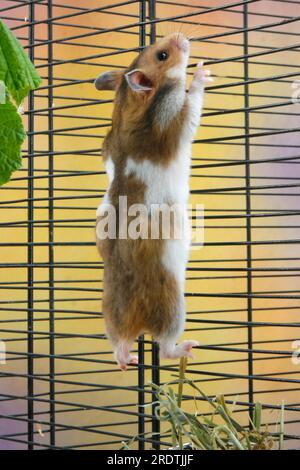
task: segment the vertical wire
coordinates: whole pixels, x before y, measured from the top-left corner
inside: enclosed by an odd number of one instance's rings
[[[152,344],[152,382],[157,385],[161,384],[160,383],[160,372],[159,365],[160,367],[159,356],[159,348],[157,343],[153,341]],[[155,413],[155,404],[152,407],[152,432],[154,435],[154,440],[157,441],[153,443],[153,447],[156,451],[160,449],[159,439],[160,427],[160,421],[156,418]],[[149,20],[152,21],[156,19],[156,0],[148,0],[148,12]],[[155,22],[150,24],[150,44],[155,43],[156,39],[156,26]],[[153,402],[156,401],[156,396],[154,392],[152,396]]]
[[[156,0],[148,0],[149,16],[149,20],[151,21],[156,19]],[[154,22],[150,24],[150,42],[152,45],[155,41],[156,39],[156,23]]]
[[[34,446],[34,426],[33,422],[34,416],[34,403],[33,399],[34,389],[34,382],[33,378],[34,370],[34,361],[33,357],[34,349],[34,339],[33,334],[34,320],[33,316],[34,300],[34,269],[33,265],[34,261],[34,248],[33,244],[34,238],[34,227],[33,223],[34,211],[34,133],[34,91],[30,91],[28,105],[29,109],[28,124],[29,135],[28,136],[28,208],[27,212],[28,216],[28,228],[27,235],[28,239],[27,258],[27,282],[28,286],[27,295],[27,347],[28,351],[27,362],[27,403],[28,423],[27,427],[28,439],[28,450],[33,450]],[[34,62],[34,49],[35,33],[34,29],[35,11],[35,7],[34,0],[31,0],[29,6],[29,19],[30,23],[29,34],[29,58]]]
[[[159,347],[157,343],[153,341],[152,346],[152,382],[157,385],[161,384],[160,383],[160,372],[159,365],[160,367],[159,358]],[[156,451],[160,449],[160,443],[159,445],[160,437],[160,421],[156,418],[155,413],[155,409],[156,405],[152,405],[152,432],[154,435],[153,439],[157,442],[153,442],[153,447]],[[156,394],[154,392],[152,395],[153,402],[157,400]]]
[[[49,208],[48,212],[49,220],[49,231],[48,235],[49,245],[48,253],[49,261],[49,277],[48,281],[49,291],[49,352],[50,356],[49,361],[49,371],[50,377],[49,390],[50,402],[49,406],[50,420],[50,445],[55,447],[55,335],[54,337],[55,329],[54,291],[54,229],[53,225],[54,213],[53,201],[54,191],[53,173],[54,167],[53,156],[54,146],[53,123],[53,63],[53,29],[52,18],[53,14],[52,7],[52,0],[49,0],[47,5],[48,21],[48,59],[49,63],[48,70],[48,120],[48,142],[49,154],[48,167],[49,173],[48,184]]]
[[[141,437],[145,432],[145,420],[144,416],[145,410],[144,411],[145,397],[144,387],[145,385],[145,357],[144,336],[140,336],[138,340],[138,353],[139,357],[138,374],[138,385],[139,389],[138,396],[138,409],[139,413],[138,420],[138,433]],[[142,47],[146,45],[146,29],[145,24],[139,24],[139,46]],[[139,7],[139,20],[141,23],[145,23],[146,17],[146,0],[140,0]],[[144,450],[145,446],[144,438],[140,438],[138,446],[139,446],[139,450]]]
[[[244,78],[245,82],[244,89],[244,103],[245,109],[244,113],[245,125],[245,165],[246,209],[246,225],[247,247],[247,315],[248,327],[247,325],[248,347],[249,351],[248,356],[248,394],[249,404],[253,403],[253,355],[252,351],[253,345],[252,318],[252,234],[251,211],[251,191],[250,187],[251,181],[250,158],[250,142],[248,137],[250,130],[249,99],[249,69],[248,54],[249,50],[248,43],[248,6],[245,1],[243,8],[243,27],[244,31],[243,35],[244,39],[243,54],[244,52]],[[250,404],[249,411],[251,420],[253,416],[253,409]]]

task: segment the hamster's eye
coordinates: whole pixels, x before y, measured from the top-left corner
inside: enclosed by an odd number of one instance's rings
[[[157,53],[157,57],[159,61],[164,61],[168,59],[168,53],[165,51],[161,51]]]

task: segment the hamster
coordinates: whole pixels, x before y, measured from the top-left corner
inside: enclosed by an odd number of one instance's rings
[[[205,85],[211,80],[209,71],[203,69],[203,63],[198,65],[188,92],[186,88],[187,67],[189,56],[189,40],[181,33],[175,33],[144,49],[126,70],[116,70],[103,73],[95,79],[96,90],[115,90],[115,97],[112,124],[103,144],[103,153],[109,180],[109,187],[97,211],[97,245],[104,262],[104,277],[103,310],[107,335],[112,345],[116,361],[122,370],[126,370],[128,364],[138,364],[138,357],[131,354],[132,343],[141,334],[150,333],[160,345],[160,357],[172,359],[183,357],[192,357],[191,348],[200,344],[191,339],[177,344],[178,339],[184,330],[185,316],[184,283],[190,241],[187,205],[189,194],[189,182],[192,140],[200,121]],[[166,213],[174,205],[183,222],[180,237],[174,237],[174,216],[171,222],[170,237],[163,237],[163,228],[160,224],[155,237],[149,235],[150,218],[163,207]],[[130,236],[129,229],[137,211],[137,206],[142,214],[139,223],[140,234]],[[109,236],[102,231],[109,213],[115,216],[115,228]],[[122,207],[125,200],[128,212]]]

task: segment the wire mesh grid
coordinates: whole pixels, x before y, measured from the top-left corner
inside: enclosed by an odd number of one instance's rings
[[[94,236],[95,210],[107,185],[101,154],[101,142],[110,126],[113,96],[109,92],[98,95],[91,83],[101,71],[127,66],[141,49],[163,35],[179,30],[191,37],[192,48],[188,71],[189,79],[197,62],[203,58],[215,77],[215,82],[208,87],[201,127],[194,141],[191,180],[191,200],[205,205],[205,246],[192,252],[187,271],[186,295],[187,309],[186,333],[202,342],[188,366],[188,374],[210,397],[222,392],[229,404],[235,402],[235,411],[242,421],[255,400],[265,404],[264,420],[272,425],[276,420],[281,401],[285,402],[286,448],[297,448],[300,434],[299,366],[296,353],[300,337],[299,320],[299,162],[299,110],[297,90],[299,71],[299,1],[272,0],[224,1],[173,0],[87,1],[0,0],[0,15],[21,41],[43,79],[42,87],[30,95],[24,117],[28,122],[28,145],[23,151],[24,166],[1,191],[0,212],[1,239],[0,286],[0,337],[6,349],[6,363],[0,365],[0,446],[6,449],[118,449],[122,441],[136,434],[159,432],[159,424],[147,405],[153,398],[147,382],[166,382],[177,370],[179,364],[166,361],[159,363],[157,347],[147,335],[134,345],[139,352],[139,366],[130,368],[126,374],[118,370],[105,337],[101,312],[102,264],[96,252]],[[166,448],[170,445],[167,437],[140,435],[136,448]],[[185,406],[193,408],[193,396],[185,394]],[[191,212],[192,225],[202,224]]]

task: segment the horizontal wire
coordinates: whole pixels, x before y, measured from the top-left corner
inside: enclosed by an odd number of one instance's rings
[[[217,309],[219,310],[189,311],[188,314],[189,316],[193,314],[198,315],[217,314],[215,313],[221,314],[226,313],[224,314],[242,313],[246,311],[246,309]],[[37,308],[33,308],[25,309],[13,307],[11,308],[5,307],[1,307],[0,311],[17,312],[23,312],[27,313],[29,311],[39,313],[48,313],[50,309],[44,308],[45,309]],[[99,312],[96,312],[88,310],[82,310],[74,309],[70,310],[66,309],[56,308],[57,313],[85,314],[92,315],[99,317]],[[263,312],[274,311],[275,314],[277,310],[281,311],[283,309],[282,307],[270,306],[272,307],[258,308],[253,308],[253,312]],[[283,310],[289,310],[298,309],[300,306],[287,306],[285,305]]]
[[[91,33],[87,33],[80,35],[71,36],[67,38],[64,38],[64,40],[77,39],[81,38],[94,36],[100,34],[112,32],[119,32],[125,29],[136,28],[144,25],[144,26],[171,21],[177,20],[183,18],[198,16],[205,14],[212,13],[218,11],[222,11],[231,7],[240,6],[246,4],[255,3],[261,0],[244,0],[243,2],[239,2],[231,3],[227,5],[213,7],[208,10],[200,12],[192,12],[180,15],[171,16],[166,18],[162,18],[144,21],[137,22],[112,28],[108,28],[98,31]],[[275,23],[269,26],[268,24],[255,28],[260,29],[271,27],[284,25],[293,21],[297,21],[300,17],[296,18],[298,19],[292,18],[283,20],[277,24]],[[54,39],[50,40],[46,40],[41,43],[30,44],[24,48],[34,48],[38,47],[42,45],[46,45],[60,42],[60,39]],[[205,37],[200,40],[211,39],[211,37]],[[239,33],[244,32],[240,28]],[[238,32],[233,32],[230,34],[235,34]],[[225,32],[224,35],[228,35]]]
[[[12,5],[0,9],[0,13],[2,13],[5,11],[11,10],[19,8],[23,8],[24,6],[28,6],[28,1],[26,1],[14,0],[15,4],[17,2],[21,4],[19,5]],[[38,4],[41,5],[47,5],[42,3],[45,0],[30,0],[30,3],[34,5]]]
[[[56,20],[64,19],[77,16],[83,17],[86,14],[93,13],[97,13],[113,8],[119,7],[130,4],[136,3],[139,1],[137,0],[127,0],[122,2],[121,2],[92,9],[81,10],[78,12],[69,13],[69,14],[45,19],[43,20],[27,21],[24,25],[18,26],[11,28],[12,31],[15,31],[21,28],[35,26],[39,24],[50,23]],[[121,16],[123,14],[119,13],[117,13]]]
[[[139,386],[126,386],[91,383],[91,382],[60,379],[46,377],[35,374],[34,379],[38,381],[47,382],[53,382],[59,384],[82,386],[86,386],[101,387],[104,391],[117,390],[130,391],[134,392],[139,390]],[[244,374],[238,374],[200,370],[192,369],[186,372],[189,373],[206,376],[209,378],[201,379],[196,379],[200,382],[205,382],[213,380],[228,380],[234,378],[245,379],[249,379],[250,375]],[[282,378],[282,376],[291,374],[291,372],[285,371],[283,372],[276,372],[264,374],[257,374],[252,376],[254,380],[262,381],[284,383],[290,383],[295,384],[300,383],[300,379],[286,378]],[[237,352],[235,348],[227,348],[219,346],[210,346],[205,346],[197,347],[200,349],[220,350],[224,352]],[[119,412],[114,408],[124,406],[121,404],[117,405],[101,406],[90,405],[91,409],[106,410],[117,412]],[[56,403],[68,406],[76,406],[80,407],[85,405],[72,402],[68,402],[59,400]],[[5,376],[10,377],[23,378],[21,377],[28,378],[27,374],[6,373]],[[176,371],[177,365],[173,366],[159,366],[159,370]],[[2,395],[3,396],[17,398],[17,399],[26,398],[19,395],[6,394]],[[271,353],[275,355],[279,352],[269,351],[262,351],[261,354],[266,354]],[[143,367],[148,368],[154,368],[157,366],[143,364]],[[36,397],[36,401],[43,402],[47,402],[47,400]],[[122,414],[133,414],[127,410],[126,410],[122,410]],[[151,394],[153,393],[145,388],[145,393]],[[97,361],[88,360],[87,362],[104,362],[99,360]],[[246,347],[242,350],[245,353],[249,352]],[[113,363],[113,361],[106,361],[107,365]],[[189,367],[194,367],[198,363],[194,363]],[[136,370],[136,366],[131,366],[132,370]],[[117,368],[114,372],[119,372]],[[138,414],[140,412],[134,412]],[[279,377],[274,377],[275,375]]]

